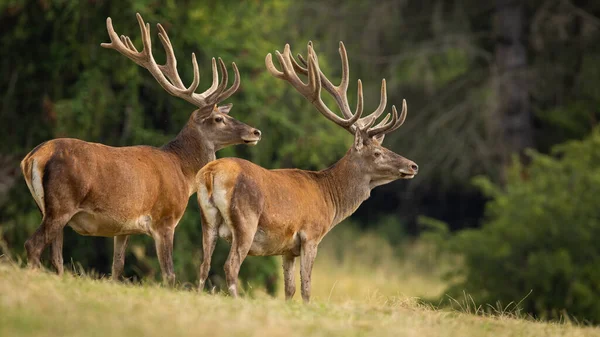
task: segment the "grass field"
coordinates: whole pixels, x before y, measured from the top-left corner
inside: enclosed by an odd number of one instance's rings
[[[68,274],[62,277],[46,272],[27,270],[11,264],[0,264],[0,336],[199,336],[406,336],[600,336],[600,329],[578,326],[568,323],[545,323],[513,318],[508,315],[493,317],[476,316],[453,310],[437,310],[420,304],[413,296],[433,296],[443,289],[443,285],[412,264],[395,264],[390,261],[370,261],[385,258],[387,253],[381,250],[375,255],[366,255],[357,250],[356,256],[345,256],[342,262],[333,258],[335,252],[325,246],[323,257],[318,257],[313,279],[314,301],[308,305],[300,304],[298,292],[294,302],[284,302],[281,293],[275,299],[258,292],[238,300],[220,294],[214,295],[185,290],[169,289],[150,284],[144,285],[119,284],[103,279],[99,280]]]

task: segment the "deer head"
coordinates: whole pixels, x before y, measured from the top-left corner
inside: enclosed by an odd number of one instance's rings
[[[216,150],[232,145],[239,144],[256,145],[261,138],[261,131],[255,128],[249,126],[228,115],[233,105],[231,103],[221,106],[215,105],[209,113],[203,113],[199,110],[195,111],[190,118],[187,127],[195,128],[205,139],[209,140],[213,143]]]
[[[231,145],[240,144],[254,145],[260,140],[261,134],[259,130],[245,124],[229,116],[232,104],[217,106],[218,103],[228,98],[238,90],[240,83],[240,76],[236,64],[232,63],[235,76],[233,85],[227,89],[228,79],[227,69],[221,58],[217,59],[221,74],[221,81],[219,82],[216,59],[212,58],[212,85],[205,91],[201,93],[195,93],[200,81],[199,69],[194,52],[192,53],[193,77],[192,83],[187,87],[183,84],[177,70],[177,61],[169,37],[161,24],[157,24],[159,38],[166,52],[166,62],[163,66],[157,64],[152,54],[152,43],[150,35],[150,24],[144,22],[140,14],[136,14],[140,29],[144,48],[139,52],[128,36],[118,36],[113,27],[111,17],[107,18],[107,28],[111,43],[101,43],[102,47],[116,50],[142,67],[147,69],[162,87],[166,91],[173,96],[181,98],[198,107],[192,114],[181,134],[191,135],[213,145],[215,150]]]
[[[350,108],[347,96],[349,69],[347,54],[344,44],[340,42],[339,51],[342,63],[342,78],[339,86],[334,86],[320,70],[317,56],[313,48],[312,42],[308,43],[308,62],[301,55],[297,56],[304,65],[300,65],[291,54],[290,46],[286,44],[283,54],[277,51],[276,55],[282,68],[281,72],[274,66],[271,53],[266,56],[266,67],[273,76],[287,81],[299,92],[309,100],[325,117],[354,135],[354,143],[345,156],[353,166],[355,174],[367,176],[370,180],[370,188],[384,184],[397,179],[411,179],[418,173],[418,166],[412,161],[382,146],[385,135],[399,128],[403,123],[406,117],[407,111],[406,101],[403,100],[402,112],[399,116],[396,107],[392,105],[392,112],[387,114],[376,126],[375,122],[384,112],[387,102],[386,81],[382,79],[380,101],[378,108],[367,116],[361,118],[363,111],[363,95],[362,82],[358,79],[357,105],[354,114]],[[321,90],[322,86],[333,97],[342,113],[343,118],[331,111],[321,99]],[[298,73],[307,75],[308,79],[306,84],[299,78]]]

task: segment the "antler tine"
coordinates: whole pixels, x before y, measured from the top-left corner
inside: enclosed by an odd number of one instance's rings
[[[348,87],[349,81],[349,65],[346,48],[342,41],[340,41],[338,50],[340,55],[342,66],[342,77],[339,85],[338,86],[338,90],[341,92],[346,92]],[[348,117],[350,116],[345,116]]]
[[[215,91],[219,83],[218,78],[218,71],[216,59],[213,57],[211,60],[211,61],[212,81],[211,86],[206,92],[210,92],[208,93]]]
[[[359,78],[357,86],[357,103],[356,110],[355,114],[359,114],[359,112],[362,116],[363,108],[363,91],[362,82]]]
[[[375,127],[367,130],[368,134],[371,137],[381,134],[386,134],[391,132],[397,129],[404,123],[407,113],[407,109],[406,100],[404,98],[403,101],[402,111],[399,117],[395,106],[392,106],[392,111],[393,117],[391,122],[386,123],[388,119],[389,113],[384,119],[384,120]]]
[[[392,121],[381,126],[368,129],[367,130],[368,135],[371,137],[378,134],[383,133],[389,129],[397,122],[398,118],[398,114],[396,109],[395,106],[392,106]]]
[[[125,44],[127,48],[136,53],[138,53],[138,51],[131,41],[131,40],[128,36],[122,35],[121,34],[120,38],[123,44]]]
[[[183,93],[187,96],[185,97],[189,97],[196,102],[201,102],[204,104],[203,102],[197,99],[194,93],[197,88],[199,84],[200,77],[199,73],[199,69],[196,58],[195,53],[192,53],[192,57],[193,73],[194,74],[192,83],[191,84]],[[178,75],[178,81],[181,82],[181,80]]]
[[[224,100],[228,98],[238,90],[241,82],[240,80],[240,76],[239,71],[235,62],[232,62],[232,66],[234,71],[234,82],[230,88],[225,91],[218,97],[218,101],[220,101]]]
[[[158,35],[161,42],[166,53],[166,63],[163,65],[159,65],[160,69],[173,84],[180,88],[185,88],[185,87],[178,73],[177,68],[177,62],[172,45],[168,36],[163,26],[158,22],[157,27],[159,32]]]
[[[111,43],[101,43],[102,47],[116,50],[139,65],[147,69],[157,81],[169,94],[183,99],[199,107],[211,106],[232,95],[239,87],[240,81],[239,72],[234,64],[234,70],[236,78],[232,87],[224,91],[227,86],[227,71],[223,61],[219,59],[223,82],[219,84],[217,67],[214,57],[212,61],[213,81],[211,87],[202,93],[195,93],[200,81],[199,69],[195,54],[192,52],[193,80],[190,86],[186,88],[177,71],[177,62],[171,42],[166,31],[162,25],[157,25],[159,38],[165,50],[167,62],[163,65],[158,65],[153,57],[149,23],[145,23],[141,15],[137,12],[136,17],[139,25],[144,49],[138,51],[128,36],[118,36],[113,27],[111,17],[107,18],[107,29]]]
[[[265,58],[265,64],[267,69],[271,74],[273,76],[280,79],[285,79],[284,74],[283,72],[278,70],[275,66],[272,59],[272,54],[268,53]]]
[[[145,23],[142,17],[139,13],[136,13],[136,16],[142,35],[143,48],[141,53],[145,54],[149,61],[155,61],[153,60],[152,51],[152,45],[150,33],[150,25]]]
[[[403,99],[403,103],[402,110],[401,112],[398,120],[393,127],[386,131],[386,133],[389,133],[394,131],[400,127],[401,126],[402,126],[405,121],[407,114],[407,106],[406,101],[407,100]]]
[[[228,83],[228,74],[227,69],[222,59],[219,56],[218,60],[218,64],[221,75],[221,80],[218,84],[214,90],[207,90],[205,95],[205,99],[209,102],[217,102],[219,97],[226,87]]]
[[[107,29],[111,43],[101,43],[101,46],[105,48],[117,50],[120,53],[131,59],[136,63],[139,56],[137,50],[135,51],[130,50],[122,41],[117,34],[114,29],[112,24],[112,20],[109,16],[106,20]],[[127,37],[123,36],[123,40],[126,41]]]
[[[391,115],[389,112],[384,118],[384,119],[379,122],[375,127],[380,127],[386,124],[389,120],[391,116]]]
[[[375,111],[369,115],[363,118],[359,121],[361,128],[368,124],[372,125],[381,115],[385,110],[387,103],[387,97],[386,80],[382,79],[380,94],[380,101],[379,105]]]

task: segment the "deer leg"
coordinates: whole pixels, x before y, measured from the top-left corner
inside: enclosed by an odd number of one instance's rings
[[[283,262],[282,265],[283,269],[284,281],[285,296],[286,300],[291,300],[295,294],[296,288],[294,273],[295,256],[289,255],[283,255],[282,258]]]
[[[203,290],[210,271],[212,255],[214,251],[218,237],[218,228],[223,223],[223,219],[218,210],[212,202],[206,202],[206,198],[202,198],[202,191],[199,191],[199,205],[201,209],[202,225],[202,232],[203,236],[202,240],[203,250],[203,258],[199,272],[199,291]]]
[[[231,296],[236,297],[238,296],[237,289],[237,283],[239,271],[242,263],[246,257],[251,247],[258,224],[258,218],[250,220],[245,219],[239,222],[237,228],[233,228],[232,233],[232,240],[230,252],[224,267],[228,289]]]
[[[112,277],[113,281],[118,281],[123,273],[125,258],[125,253],[128,241],[129,235],[121,235],[119,236],[115,236],[114,239],[113,261],[112,268]]]
[[[28,265],[33,269],[41,267],[40,257],[46,246],[54,240],[59,233],[62,233],[63,229],[72,216],[71,214],[63,214],[59,216],[54,216],[46,214],[43,218],[40,226],[34,233],[25,243],[28,259]],[[53,253],[53,263],[55,262]],[[62,240],[60,240],[61,245],[62,247]],[[62,259],[62,252],[61,255],[61,261]]]
[[[235,234],[234,234],[229,255],[225,263],[224,269],[229,292],[232,297],[238,297],[237,286],[238,275],[241,265],[243,261],[246,257],[252,243],[252,238],[236,238]]]
[[[51,244],[51,258],[52,264],[56,271],[59,276],[63,274],[64,270],[63,261],[63,237],[64,233],[63,229],[59,229],[57,233]]]
[[[171,226],[160,229],[152,234],[155,242],[156,250],[162,273],[163,283],[169,286],[174,286],[175,282],[175,278],[172,254],[173,252],[173,248],[174,226]]]
[[[302,296],[304,303],[308,303],[310,301],[311,283],[311,275],[313,266],[317,253],[317,244],[310,242],[302,242],[301,253],[301,290]]]
[[[208,277],[211,265],[211,261],[212,255],[214,251],[218,237],[218,231],[216,227],[209,226],[206,221],[202,227],[203,239],[203,258],[199,273],[199,289],[201,292],[204,288],[205,283]]]

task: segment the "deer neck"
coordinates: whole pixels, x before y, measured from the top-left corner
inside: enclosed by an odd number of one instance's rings
[[[200,132],[192,126],[186,125],[174,139],[162,147],[163,150],[173,155],[177,160],[180,166],[190,190],[190,195],[195,192],[195,176],[200,169],[209,162],[216,159],[214,144],[210,141]]]
[[[347,153],[342,159],[328,169],[319,172],[321,177],[322,186],[327,197],[334,210],[334,217],[331,228],[349,216],[370,196],[370,178],[361,172],[358,166],[349,158]]]

